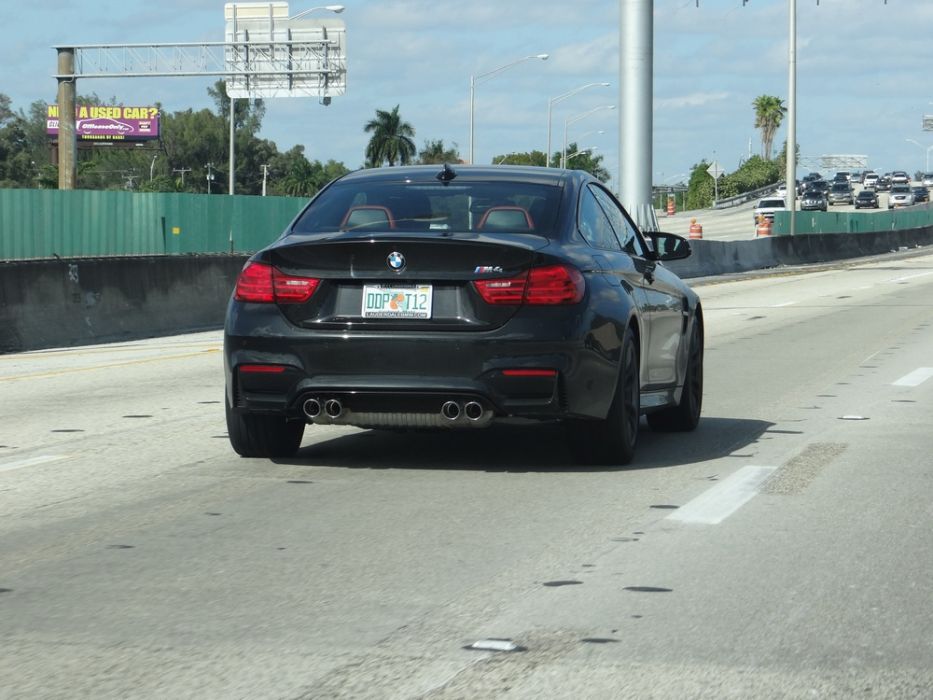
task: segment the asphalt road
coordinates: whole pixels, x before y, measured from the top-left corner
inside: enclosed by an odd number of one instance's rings
[[[220,333],[0,357],[0,698],[284,698],[929,698],[933,687],[933,433],[933,361],[933,255],[805,272],[701,284],[707,327],[705,406],[699,430],[685,436],[643,432],[632,468],[587,469],[574,466],[554,426],[495,428],[469,433],[386,433],[334,427],[309,430],[297,459],[275,462],[237,458],[224,436]]]
[[[665,212],[656,211],[660,230],[688,237],[692,219],[696,219],[703,228],[702,238],[725,241],[756,239],[756,226],[754,222],[754,210],[757,205],[758,199],[732,208],[718,210],[708,209],[682,212],[678,211],[672,216],[667,216]],[[888,211],[888,192],[878,192],[879,210],[859,209],[859,213],[867,213]],[[854,205],[841,204],[828,206],[827,212],[856,212]],[[862,186],[857,184],[852,187],[856,195],[861,191]],[[798,212],[800,205],[800,195],[796,201]],[[920,183],[910,183],[914,186]]]

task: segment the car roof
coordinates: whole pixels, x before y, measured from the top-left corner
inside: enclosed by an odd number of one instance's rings
[[[535,166],[495,165],[438,164],[436,165],[396,166],[363,169],[352,172],[340,178],[339,182],[352,183],[365,181],[370,182],[391,182],[408,180],[425,182],[436,180],[446,167],[454,175],[452,182],[459,178],[472,180],[513,181],[560,186],[570,180],[595,180],[588,172]]]

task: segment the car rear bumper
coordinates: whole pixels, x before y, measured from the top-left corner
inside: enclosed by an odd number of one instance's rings
[[[617,376],[618,350],[609,339],[622,336],[611,326],[595,335],[575,309],[536,309],[496,330],[427,333],[399,332],[363,333],[294,329],[272,308],[253,310],[243,328],[263,328],[263,335],[237,333],[236,313],[228,317],[224,354],[228,400],[235,411],[282,414],[290,419],[371,427],[481,427],[494,418],[508,416],[545,419],[568,417],[604,417],[613,397]],[[256,368],[275,367],[275,372],[251,371]],[[267,317],[268,324],[258,323],[257,314]]]

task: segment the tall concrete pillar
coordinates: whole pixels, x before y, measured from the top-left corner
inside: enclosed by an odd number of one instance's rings
[[[76,89],[75,66],[75,53],[73,48],[59,48],[58,52],[58,88],[57,99],[59,112],[58,153],[59,190],[74,190],[76,183],[76,130],[75,107]]]
[[[620,0],[620,98],[620,200],[642,230],[659,230],[652,202],[653,138],[653,18],[654,0]]]

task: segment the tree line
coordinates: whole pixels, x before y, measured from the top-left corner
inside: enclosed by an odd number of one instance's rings
[[[133,147],[96,146],[78,149],[77,188],[84,189],[204,193],[219,194],[228,192],[229,100],[222,80],[207,89],[215,109],[182,110],[169,113],[160,110],[160,139]],[[237,100],[234,104],[235,171],[234,178],[236,194],[262,195],[264,180],[267,195],[310,197],[328,182],[353,170],[341,161],[308,159],[302,144],[281,153],[274,142],[260,137],[265,108],[262,100]],[[34,101],[27,110],[15,110],[9,97],[0,92],[0,188],[31,188],[54,189],[58,187],[58,169],[46,127],[48,102]],[[463,163],[456,143],[447,146],[443,140],[426,140],[420,151],[415,144],[415,128],[401,117],[398,104],[393,110],[376,110],[375,117],[362,126],[369,139],[363,156],[363,168],[411,164]],[[559,165],[560,152],[548,156],[539,151],[495,155],[492,164]],[[577,144],[570,144],[567,154],[575,154],[569,167],[589,171],[605,182],[611,175],[601,166],[602,157],[589,152],[577,153]],[[77,105],[97,106],[106,103],[93,93],[76,97]],[[114,98],[108,105],[118,105]]]

